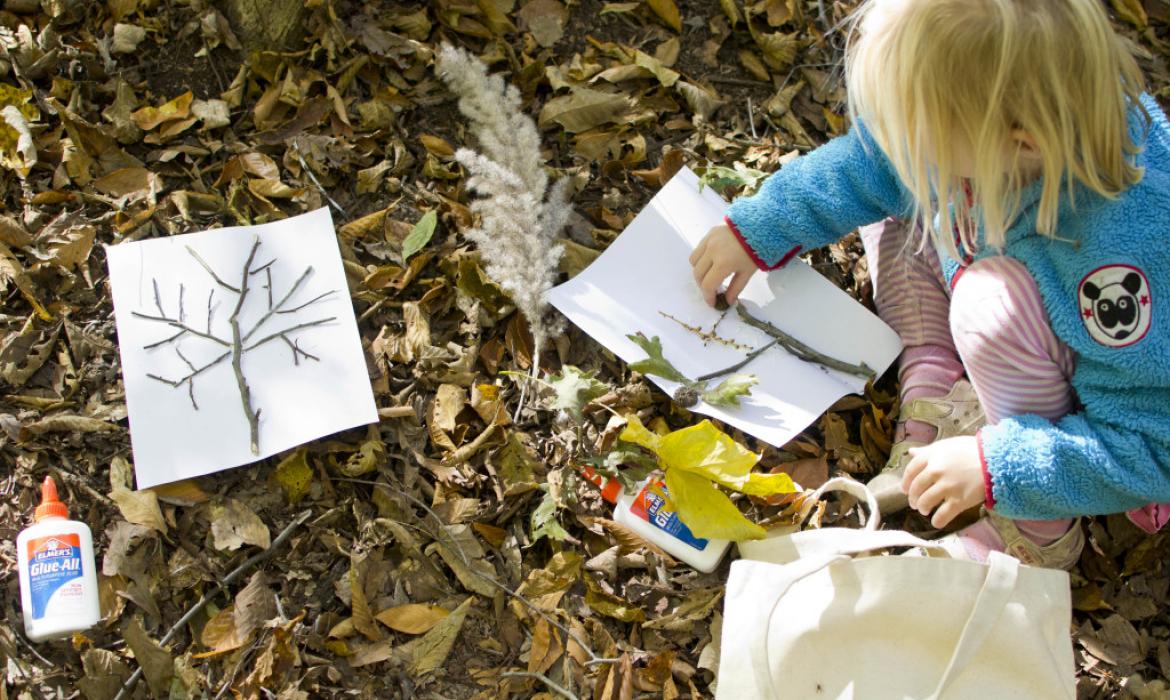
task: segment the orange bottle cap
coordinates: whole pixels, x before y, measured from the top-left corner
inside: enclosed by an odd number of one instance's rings
[[[599,474],[591,467],[586,466],[582,470],[584,477],[589,481],[600,488],[601,496],[610,503],[616,504],[618,497],[623,490],[621,483],[616,479],[609,479]]]
[[[38,522],[45,518],[58,518],[67,519],[69,514],[68,507],[58,499],[57,489],[54,481],[51,476],[46,476],[42,486],[42,493],[41,504],[35,509],[34,522]]]

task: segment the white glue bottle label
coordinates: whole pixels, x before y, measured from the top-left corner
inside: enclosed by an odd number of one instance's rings
[[[51,477],[46,477],[42,487],[42,501],[35,511],[34,524],[20,533],[17,538],[18,567],[25,632],[33,642],[62,637],[90,628],[100,620],[100,605],[91,532],[85,523],[69,520],[67,506],[58,499],[56,487]]]
[[[674,510],[665,483],[661,480],[653,477],[639,483],[634,494],[626,493],[617,479],[608,479],[598,474],[591,467],[585,467],[583,471],[585,478],[601,488],[601,495],[608,501],[615,504],[614,520],[632,530],[641,537],[702,572],[709,573],[716,568],[728,549],[730,542],[726,540],[705,539],[695,536]]]

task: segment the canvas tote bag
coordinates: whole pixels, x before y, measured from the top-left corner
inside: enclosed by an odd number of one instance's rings
[[[864,486],[850,479],[833,479],[815,493],[816,499],[829,490],[842,490],[863,498],[870,506],[870,518],[863,529],[831,528],[791,533],[740,545],[742,559],[733,563],[726,591],[716,698],[722,700],[789,698],[856,698],[860,700],[938,699],[943,700],[1074,700],[1075,671],[1070,633],[1071,602],[1067,572],[1024,566],[1010,556],[994,552],[988,564],[939,557],[863,556],[891,547],[938,547],[906,532],[877,530],[878,518],[873,497]]]

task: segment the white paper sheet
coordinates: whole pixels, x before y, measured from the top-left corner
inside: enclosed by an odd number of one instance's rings
[[[325,435],[379,420],[329,210],[324,208],[296,217],[252,227],[232,227],[110,246],[107,251],[138,488],[143,488],[218,471],[252,462]],[[334,318],[326,323],[291,331],[284,336],[318,361],[299,354],[295,364],[292,346],[279,336],[242,354],[241,368],[251,392],[252,407],[259,411],[258,454],[251,452],[250,429],[230,357],[194,377],[195,410],[185,384],[177,388],[147,376],[178,380],[229,351],[224,345],[188,332],[177,340],[149,349],[143,347],[179,333],[177,327],[134,315],[177,318],[181,286],[184,324],[202,333],[208,330],[208,297],[212,293],[211,334],[231,342],[230,318],[239,295],[217,284],[187,248],[194,250],[224,282],[239,289],[245,262],[257,236],[260,242],[251,269],[272,261],[270,268],[249,276],[249,290],[239,316],[241,336],[268,315],[250,338],[252,343],[296,325]],[[292,313],[269,313],[267,281],[271,271],[272,307],[292,310],[329,291],[333,293]],[[309,266],[312,270],[282,308],[279,303]],[[154,282],[158,287],[163,314],[155,300]]]
[[[706,305],[690,272],[689,254],[711,227],[722,223],[726,203],[709,188],[699,191],[697,175],[685,167],[672,179],[596,261],[570,281],[549,291],[549,301],[586,333],[627,362],[645,359],[646,353],[625,336],[641,331],[648,337],[660,336],[665,358],[687,377],[696,377],[734,364],[748,352],[706,341],[663,314],[708,331],[722,314]],[[879,318],[804,263],[796,259],[782,269],[754,276],[740,297],[752,313],[824,354],[852,363],[863,362],[881,374],[902,349],[897,334]],[[774,346],[739,371],[757,375],[759,382],[737,408],[723,409],[701,402],[690,410],[715,417],[775,446],[784,445],[820,416],[837,398],[864,390],[865,380],[798,359]],[[764,332],[744,324],[732,309],[717,327],[717,335],[755,349],[771,339]],[[652,375],[650,379],[671,395],[679,384]]]

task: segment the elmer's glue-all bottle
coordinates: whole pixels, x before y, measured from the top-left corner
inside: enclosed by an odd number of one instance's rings
[[[602,498],[615,505],[614,520],[632,530],[641,537],[702,572],[709,573],[715,569],[726,552],[730,542],[696,537],[673,509],[665,483],[655,476],[638,483],[635,494],[627,493],[618,480],[605,478],[588,466],[582,470],[585,478],[600,487]]]
[[[30,640],[37,641],[66,636],[93,626],[100,620],[100,608],[91,532],[85,523],[69,520],[67,506],[58,499],[56,486],[51,477],[46,477],[42,485],[42,501],[35,511],[34,524],[21,532],[17,538],[19,576],[25,631]]]

